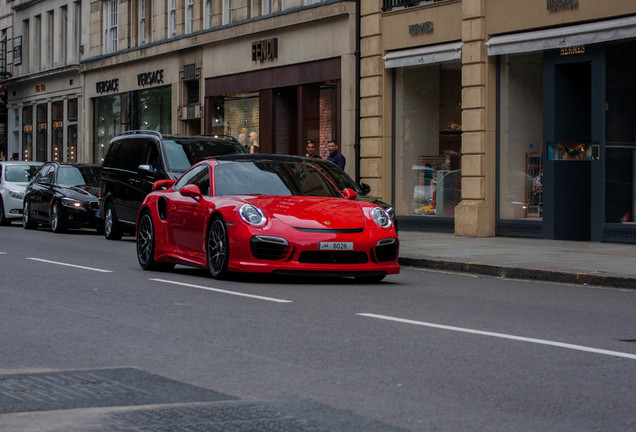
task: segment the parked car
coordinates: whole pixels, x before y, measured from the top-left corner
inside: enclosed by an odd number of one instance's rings
[[[399,241],[391,219],[383,208],[371,203],[355,200],[356,193],[347,187],[342,194],[314,165],[303,161],[293,161],[266,155],[253,154],[245,157],[221,157],[205,160],[195,165],[167,189],[153,191],[144,200],[138,217],[136,239],[138,261],[143,269],[170,268],[176,263],[208,269],[213,277],[222,278],[229,272],[243,272],[351,276],[362,280],[379,281],[389,274],[399,273],[398,257]]]
[[[164,179],[176,179],[195,163],[206,157],[245,152],[243,146],[233,137],[216,135],[202,136],[163,135],[154,131],[143,130],[123,132],[111,140],[103,164],[100,181],[100,216],[104,222],[104,234],[107,239],[120,239],[124,233],[134,233],[137,214],[142,202],[156,181]]]
[[[22,213],[24,193],[31,178],[42,164],[41,162],[11,161],[2,161],[0,164],[0,225],[10,224],[13,219],[22,219]]]
[[[102,224],[98,214],[99,202],[97,198],[100,166],[95,164],[71,164],[56,162],[49,162],[42,165],[33,177],[27,187],[23,202],[23,228],[28,229],[36,228],[39,224],[48,225],[56,233],[63,232],[68,228],[91,227],[101,230]]]

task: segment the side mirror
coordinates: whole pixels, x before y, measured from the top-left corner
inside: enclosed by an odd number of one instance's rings
[[[155,181],[152,187],[152,190],[165,190],[171,187],[176,181],[177,180],[169,179],[162,179],[162,180]]]
[[[354,200],[357,198],[357,194],[356,193],[353,189],[347,188],[346,187],[343,191],[343,197],[348,200]]]
[[[179,191],[181,195],[192,198],[198,201],[202,198],[202,194],[198,186],[194,184],[188,184],[183,187]]]
[[[141,171],[149,173],[154,173],[155,170],[154,169],[151,165],[147,164],[142,164],[138,166],[138,170]]]
[[[46,177],[41,177],[38,181],[38,183],[42,185],[49,186],[51,185],[51,181],[50,178]]]
[[[366,195],[370,193],[371,189],[369,185],[365,183],[360,183],[359,186],[361,193],[361,195]]]

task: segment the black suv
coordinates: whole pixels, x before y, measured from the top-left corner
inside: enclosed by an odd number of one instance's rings
[[[145,196],[150,192],[155,181],[165,179],[177,179],[193,164],[207,157],[238,153],[245,153],[244,149],[236,139],[230,136],[208,135],[189,136],[179,135],[163,135],[155,131],[141,130],[122,132],[111,140],[101,171],[99,199],[99,215],[104,221],[104,234],[107,239],[120,239],[124,233],[134,233],[138,211]]]

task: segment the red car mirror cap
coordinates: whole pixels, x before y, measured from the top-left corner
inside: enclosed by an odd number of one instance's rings
[[[354,200],[357,198],[357,194],[354,190],[349,188],[345,188],[343,191],[343,197],[346,199],[350,200]]]

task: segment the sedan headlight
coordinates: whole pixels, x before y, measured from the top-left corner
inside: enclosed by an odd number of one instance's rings
[[[261,210],[257,207],[253,205],[249,204],[245,204],[240,208],[239,212],[242,219],[246,222],[252,225],[259,226],[264,225],[267,221],[266,217]]]
[[[82,207],[83,203],[80,201],[75,200],[68,198],[62,198],[61,200],[62,204],[68,207],[74,208],[78,208]]]
[[[9,194],[10,198],[22,201],[24,197],[22,193],[18,192],[10,191]]]
[[[380,207],[376,207],[371,210],[371,215],[376,224],[382,228],[386,228],[390,227],[392,223],[391,219],[386,211]]]

